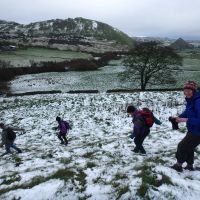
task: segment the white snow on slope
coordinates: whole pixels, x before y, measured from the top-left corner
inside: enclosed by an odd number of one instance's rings
[[[108,94],[102,93],[93,95],[83,94],[36,95],[32,96],[5,98],[1,98],[0,111],[0,120],[26,129],[26,134],[17,136],[16,144],[24,150],[22,154],[7,155],[1,158],[0,163],[0,199],[16,199],[20,198],[25,199],[34,199],[39,192],[38,199],[102,199],[141,199],[143,198],[168,200],[169,199],[195,200],[199,199],[200,194],[199,149],[195,152],[195,166],[197,170],[193,172],[185,171],[181,174],[169,168],[175,161],[175,154],[178,142],[184,137],[185,125],[180,125],[181,131],[175,131],[171,130],[171,125],[167,120],[169,116],[179,114],[184,108],[184,99],[182,93],[178,92],[143,92],[145,93],[122,94]],[[134,143],[128,136],[132,129],[131,118],[127,116],[125,111],[127,105],[131,103],[141,108],[148,107],[152,109],[157,117],[163,122],[161,126],[154,125],[151,130],[151,133],[144,142],[144,146],[147,152],[146,156],[133,153]],[[55,119],[58,114],[65,119],[70,121],[73,127],[68,136],[69,142],[68,146],[61,146],[52,127],[57,125]],[[0,154],[4,153],[4,149],[0,149]]]

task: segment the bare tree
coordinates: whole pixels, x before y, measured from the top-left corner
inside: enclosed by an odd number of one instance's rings
[[[163,84],[176,83],[175,76],[176,72],[182,64],[182,59],[172,48],[163,46],[156,42],[147,42],[141,43],[136,45],[134,49],[131,50],[129,55],[124,58],[123,62],[126,67],[126,71],[124,75],[125,79],[129,79],[132,81],[139,81],[140,86],[141,90],[145,90],[147,85],[154,85]]]

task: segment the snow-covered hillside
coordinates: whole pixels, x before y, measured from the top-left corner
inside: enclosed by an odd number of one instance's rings
[[[31,23],[26,25],[13,22],[9,22],[0,20],[0,39],[18,45],[38,46],[50,48],[55,48],[65,50],[83,51],[94,52],[117,51],[126,51],[133,46],[133,39],[126,34],[119,30],[107,24],[97,21],[79,17],[72,19],[73,18],[63,19],[55,19],[38,22]]]
[[[173,131],[170,124],[167,120],[169,116],[178,114],[184,109],[184,99],[181,92],[156,93],[148,92],[144,93],[122,94],[110,94],[102,93],[93,95],[83,94],[79,95],[73,94],[45,95],[5,98],[0,98],[0,121],[26,129],[26,134],[17,136],[16,144],[23,150],[22,154],[7,155],[1,158],[0,163],[0,199],[43,200],[51,199],[56,200],[67,199],[71,200],[86,199],[96,200],[119,199],[144,199],[167,200],[171,199],[184,200],[198,200],[200,195],[200,153],[199,148],[195,154],[195,167],[197,170],[193,172],[187,171],[179,173],[169,168],[175,161],[175,153],[178,142],[184,137],[186,129],[183,123],[181,126],[181,131]],[[146,156],[133,153],[134,143],[128,136],[132,128],[131,118],[127,116],[125,111],[127,104],[133,104],[140,108],[146,106],[154,110],[155,115],[163,122],[161,126],[154,125],[150,134],[143,144],[148,154]],[[68,146],[61,146],[56,136],[56,132],[51,128],[57,125],[55,119],[58,114],[72,123],[73,127],[69,134],[69,142]],[[0,148],[0,155],[5,151]]]

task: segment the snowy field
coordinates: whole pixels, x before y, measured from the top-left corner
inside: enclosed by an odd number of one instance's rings
[[[29,67],[31,66],[31,62],[33,62],[37,63],[50,61],[53,62],[62,62],[67,60],[78,59],[78,58],[89,59],[93,57],[90,54],[78,52],[68,51],[63,51],[54,49],[38,48],[28,48],[26,49],[21,49],[13,51],[10,51],[0,52],[0,60],[2,60],[8,62],[13,66],[11,67]]]
[[[195,154],[196,159],[195,164],[196,171],[192,172],[186,171],[179,173],[169,168],[175,161],[175,153],[177,145],[184,136],[186,131],[184,123],[181,126],[181,131],[175,131],[171,130],[171,126],[167,119],[170,115],[175,115],[183,110],[184,106],[184,99],[181,92],[154,93],[150,92],[144,93],[122,94],[110,94],[102,93],[93,95],[81,94],[38,95],[21,97],[3,98],[0,99],[0,120],[5,122],[25,129],[27,134],[17,136],[16,144],[23,150],[22,154],[7,155],[0,158],[0,200],[7,200],[15,199],[28,200],[60,200],[64,199],[75,200],[83,199],[96,200],[132,199],[135,200],[145,199],[158,200],[200,200],[200,152],[198,148]],[[134,147],[134,143],[128,136],[132,129],[131,118],[127,116],[125,111],[127,104],[133,104],[141,108],[146,106],[152,109],[157,117],[163,122],[161,126],[154,125],[150,134],[144,142],[144,146],[147,152],[147,155],[136,154],[132,151]],[[61,146],[56,136],[56,132],[51,128],[57,125],[55,119],[58,114],[69,121],[74,125],[68,136],[69,140],[68,146]],[[0,154],[4,153],[4,149],[0,149]]]
[[[61,90],[63,92],[67,92],[71,90],[98,90],[101,92],[105,92],[112,89],[135,89],[140,88],[137,82],[131,82],[125,79],[123,80],[120,79],[119,75],[125,71],[125,67],[121,65],[117,65],[113,66],[109,65],[101,68],[95,71],[75,72],[61,72],[63,73],[56,72],[36,74],[27,75],[19,76],[14,80],[10,82],[10,86],[11,92],[15,93],[19,93],[37,91]],[[157,85],[151,87],[153,88],[182,88],[182,87],[186,80],[194,80],[200,84],[199,79],[200,75],[200,71],[185,71],[178,73],[177,80],[177,84],[165,85]]]

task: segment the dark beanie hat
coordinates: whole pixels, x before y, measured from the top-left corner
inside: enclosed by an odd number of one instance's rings
[[[59,121],[57,122],[61,121],[61,118],[57,116],[56,119],[56,121]]]
[[[4,123],[0,123],[0,127],[3,127],[4,125]]]
[[[195,91],[196,89],[197,91],[197,84],[193,81],[190,81],[186,82],[183,88],[184,89],[190,89]]]
[[[127,107],[127,113],[131,113],[136,111],[136,108],[133,106],[131,105]]]

